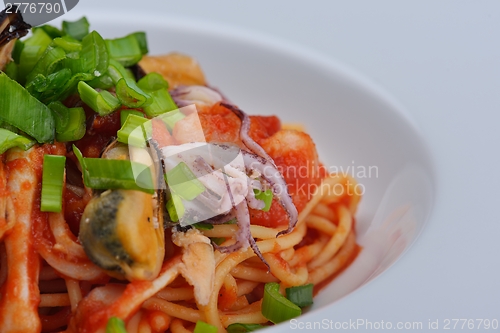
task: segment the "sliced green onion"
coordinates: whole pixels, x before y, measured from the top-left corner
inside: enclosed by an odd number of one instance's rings
[[[16,80],[18,79],[18,65],[13,61],[10,62],[6,64],[4,71],[11,79]]]
[[[76,146],[73,145],[73,150],[80,163],[82,171],[84,183],[88,188],[97,189],[124,189],[139,190],[151,194],[154,192],[151,171],[149,167],[143,164],[127,160],[117,160],[97,158],[84,158]]]
[[[148,53],[148,47],[147,40],[145,32],[136,32],[131,34],[137,41],[138,43],[142,54],[144,55]]]
[[[144,147],[146,139],[144,131],[142,126],[150,120],[143,117],[131,114],[127,118],[125,122],[117,133],[117,137],[118,141],[127,144],[138,147]]]
[[[71,69],[73,73],[86,73],[91,74],[96,77],[99,77],[107,71],[108,67],[109,58],[105,42],[101,36],[95,31],[93,31],[85,36],[82,41],[82,50],[78,53],[69,53],[65,62],[66,66]]]
[[[280,294],[279,289],[279,284],[274,282],[270,283],[266,283],[264,287],[264,294],[261,309],[263,316],[275,324],[283,322],[289,320],[298,316],[301,314],[301,309],[296,305],[290,301]]]
[[[0,91],[0,119],[13,126],[21,130],[34,138],[39,142],[47,142],[53,140],[55,132],[55,123],[50,109],[31,95],[28,91],[15,81],[11,79],[4,73],[0,73],[0,87],[3,87]]]
[[[143,53],[142,54],[143,49],[139,43],[138,38],[132,34],[121,38],[114,39],[110,39],[106,40],[106,45],[111,58],[113,58],[124,66],[127,67],[131,66],[137,63],[141,60]]]
[[[152,101],[150,96],[138,86],[131,72],[123,67],[119,62],[114,59],[110,59],[108,69],[108,73],[112,80],[116,85],[116,93],[117,97],[123,105],[134,108],[149,105]]]
[[[161,89],[168,89],[169,85],[167,81],[165,80],[161,74],[155,72],[151,72],[146,75],[137,82],[137,85],[142,89],[146,91],[153,91]]]
[[[215,227],[212,224],[208,223],[198,222],[199,223],[192,224],[192,226],[200,230],[211,230]]]
[[[106,74],[105,74],[100,76],[93,79],[89,81],[87,81],[87,84],[96,89],[100,89],[107,90],[115,86],[112,79],[107,72]]]
[[[153,101],[150,105],[143,108],[144,111],[148,117],[152,118],[164,113],[177,109],[177,106],[169,93],[166,89],[161,89],[154,91],[147,93],[152,97]]]
[[[262,210],[262,211],[267,212],[269,211],[271,206],[273,197],[273,193],[271,189],[269,189],[265,191],[261,191],[257,189],[254,189],[254,191],[256,199],[264,201],[265,205],[265,206]]]
[[[89,34],[89,27],[90,25],[86,18],[87,17],[82,17],[82,18],[76,21],[71,22],[67,21],[63,21],[62,27],[65,34],[68,35],[77,40],[82,40],[83,38]]]
[[[86,131],[86,117],[84,109],[82,107],[72,108],[68,108],[60,102],[53,102],[49,104],[49,108],[53,111],[56,127],[56,140],[60,142],[76,141],[82,138]]]
[[[97,77],[101,76],[107,69],[109,61],[109,57],[104,39],[95,31],[93,31],[82,39],[82,50],[80,54],[80,57],[87,60],[84,72],[93,74]]]
[[[172,131],[176,123],[186,117],[179,109],[175,109],[177,110],[170,111],[166,113],[159,115],[158,118],[162,120],[167,126],[167,128],[171,131]]]
[[[36,75],[41,74],[45,76],[53,72],[58,63],[62,62],[66,57],[66,52],[62,48],[49,46],[36,64],[31,72],[26,76],[27,85],[29,85]]]
[[[165,178],[171,191],[176,194],[189,201],[194,199],[205,190],[204,186],[196,177],[185,163],[181,162],[172,169],[165,174]]]
[[[106,333],[127,333],[124,321],[116,317],[111,317],[108,321],[106,327]]]
[[[67,52],[80,52],[82,48],[82,43],[79,41],[69,36],[65,36],[53,39],[52,43],[57,46],[62,48],[63,49]]]
[[[128,79],[135,79],[131,71],[126,69],[126,68],[117,61],[116,60],[111,58],[109,61],[108,69],[108,73],[113,81],[114,84],[118,83],[119,80],[123,78]]]
[[[284,289],[286,290],[286,298],[298,306],[302,308],[303,307],[310,306],[313,302],[313,294],[314,284],[306,284],[308,285],[297,286]]]
[[[267,327],[259,324],[249,324],[235,323],[230,325],[226,328],[227,332],[228,333],[239,333],[252,332],[261,329],[265,328]]]
[[[13,147],[18,147],[24,150],[28,149],[35,144],[35,141],[29,139],[21,135],[19,135],[13,132],[3,128],[0,128],[0,154],[2,154],[9,149]]]
[[[64,68],[56,72],[52,73],[47,76],[41,74],[37,74],[27,85],[26,83],[26,88],[32,95],[36,97],[41,101],[47,103],[47,100],[56,95],[58,96],[60,93],[60,89],[65,86],[67,82],[71,79],[71,72],[68,68]]]
[[[120,116],[121,126],[123,126],[129,115],[133,115],[144,118],[145,117],[143,113],[137,110],[129,109],[123,109],[122,111],[121,109]]]
[[[45,103],[49,103],[53,101],[63,100],[70,95],[77,91],[77,84],[81,81],[85,81],[93,79],[93,75],[86,73],[79,73],[73,74],[69,68],[63,68],[63,69],[48,76],[47,81],[49,82],[47,87],[39,98],[39,99]]]
[[[38,29],[41,29],[48,35],[52,38],[55,38],[63,36],[64,34],[61,30],[53,26],[49,25],[42,25],[44,26],[34,27],[33,30],[34,31]]]
[[[221,245],[224,241],[225,243],[226,238],[222,237],[210,237],[211,241],[217,245]]]
[[[100,115],[103,116],[111,113],[120,107],[120,101],[109,92],[105,90],[99,92],[94,89],[86,83],[81,80],[78,84],[78,91],[83,102],[91,108]]]
[[[160,74],[156,73],[150,73],[138,81],[137,85],[140,88],[151,96],[152,103],[143,107],[144,112],[151,118],[155,117],[170,111],[176,110],[177,106],[173,100],[167,89],[168,89],[168,83]]]
[[[64,181],[64,176],[66,156],[44,155],[43,168],[41,198],[41,212],[60,212],[62,209],[62,197]]]
[[[48,35],[41,29],[37,29],[39,30],[34,31],[32,36],[24,41],[24,46],[21,51],[19,57],[19,79],[21,80],[21,84],[25,82],[26,75],[32,70],[40,58],[52,41],[52,38]]]
[[[116,85],[116,94],[121,103],[126,106],[135,108],[150,104],[151,104],[151,97],[141,89],[137,86],[135,80],[131,79],[127,79],[121,78]]]
[[[167,211],[169,215],[172,222],[178,222],[180,218],[182,218],[185,212],[184,204],[182,203],[182,199],[177,195],[176,194],[172,194],[171,198],[167,201],[166,205]]]
[[[194,329],[193,333],[217,333],[217,327],[211,325],[199,320],[196,324]]]
[[[17,128],[5,122],[0,120],[0,128],[2,128],[12,132],[16,134],[18,134],[22,135],[22,131],[21,131]]]
[[[18,39],[17,39],[15,43],[14,49],[12,51],[12,57],[15,63],[18,64],[19,64],[21,56],[21,54],[24,48],[25,44],[24,42]]]
[[[24,43],[22,40],[18,39],[16,39],[16,43],[14,44],[14,48],[12,51],[12,59],[13,59],[15,63],[19,65],[19,61],[21,60],[21,54],[23,51],[24,47]]]

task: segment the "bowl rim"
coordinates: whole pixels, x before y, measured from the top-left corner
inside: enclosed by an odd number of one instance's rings
[[[91,23],[97,21],[109,24],[117,23],[121,25],[125,22],[137,21],[138,16],[148,16],[148,21],[144,23],[145,29],[152,26],[215,37],[246,44],[284,55],[295,61],[327,71],[328,76],[334,76],[351,83],[361,92],[368,95],[383,104],[387,106],[387,110],[393,117],[397,117],[408,125],[411,131],[409,135],[415,138],[422,149],[423,156],[427,164],[431,186],[431,196],[429,209],[423,220],[422,226],[413,239],[397,258],[385,271],[346,295],[320,308],[307,311],[301,315],[299,320],[305,322],[310,321],[321,314],[326,314],[342,300],[359,292],[388,272],[414,245],[426,228],[435,210],[436,200],[439,196],[439,184],[437,176],[436,158],[430,144],[423,134],[418,124],[410,113],[395,97],[374,81],[357,70],[335,58],[326,56],[320,52],[303,45],[281,38],[229,24],[215,22],[204,19],[195,19],[191,17],[173,16],[169,14],[160,14],[152,10],[150,5],[146,10],[141,11],[136,16],[123,8],[113,9],[113,15],[105,14],[106,10],[101,7],[97,10],[85,10],[85,14]],[[62,17],[57,18],[48,24],[57,24],[63,20],[79,19],[82,15],[82,11],[77,8]],[[269,332],[274,328],[285,328],[288,322],[284,322],[264,329]]]

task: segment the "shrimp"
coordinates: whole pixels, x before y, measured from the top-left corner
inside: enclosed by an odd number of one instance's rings
[[[316,147],[311,137],[306,133],[292,129],[282,129],[279,119],[275,116],[250,116],[250,127],[248,133],[251,138],[262,147],[267,154],[271,157],[287,183],[289,192],[296,207],[299,212],[304,208],[321,181],[320,168]],[[209,143],[231,143],[245,149],[240,136],[241,120],[229,109],[222,103],[216,103],[210,108],[205,108],[196,114],[192,114],[177,123],[174,132],[174,136],[178,143],[193,141],[205,141]],[[250,209],[251,223],[270,227],[285,226],[288,221],[288,216],[283,208],[274,199],[269,212],[254,209]],[[203,129],[204,139],[193,135],[195,123]],[[200,123],[194,121],[197,114]]]
[[[41,160],[42,155],[37,148],[24,152],[17,149],[12,149],[6,154],[7,166],[10,172],[7,184],[7,190],[14,209],[7,216],[8,224],[12,224],[4,237],[8,266],[7,277],[1,289],[0,312],[0,318],[2,318],[3,332],[40,332],[41,324],[38,314],[38,304],[40,300],[40,295],[38,287],[38,278],[40,261],[35,249],[31,232],[33,217],[33,212],[36,207],[36,200],[37,186],[40,180]]]
[[[312,139],[308,134],[294,130],[281,130],[266,139],[262,139],[260,143],[262,147],[266,152],[274,161],[278,170],[281,172],[287,184],[293,202],[299,213],[306,205],[310,200],[315,190],[318,188],[321,181],[320,168],[315,144]],[[288,218],[286,212],[274,199],[269,212],[265,212],[258,210],[250,209],[251,221],[254,224],[271,227],[283,226],[288,223]]]
[[[177,53],[171,53],[163,56],[144,56],[139,65],[146,73],[155,72],[160,73],[167,81],[171,89],[175,88],[182,85],[206,85],[205,77],[198,62],[189,56]]]

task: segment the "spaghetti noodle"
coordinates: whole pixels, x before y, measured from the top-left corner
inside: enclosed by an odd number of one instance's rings
[[[252,158],[279,171],[286,184],[281,198],[275,194],[268,212],[263,210],[264,204],[254,196],[233,207],[231,215],[207,219],[208,227],[177,226],[172,220],[163,231],[161,216],[148,217],[148,222],[155,223],[155,237],[160,237],[158,269],[144,272],[146,278],[137,278],[138,262],[141,255],[133,241],[143,235],[116,236],[120,246],[135,248],[138,257],[128,257],[127,267],[106,266],[91,255],[80,231],[80,223],[88,223],[90,201],[106,196],[82,184],[81,166],[69,144],[59,142],[39,144],[25,151],[13,147],[0,156],[0,331],[5,332],[103,332],[110,318],[122,318],[128,333],[143,332],[192,332],[198,321],[204,321],[224,333],[230,324],[271,324],[261,311],[264,284],[278,281],[281,289],[313,283],[316,292],[354,259],[359,250],[355,236],[354,217],[360,197],[355,190],[356,180],[344,175],[330,174],[318,163],[314,144],[308,135],[297,129],[284,129],[276,117],[246,117],[216,91],[207,87],[202,73],[195,61],[188,57],[176,54],[163,57],[144,57],[140,64],[146,73],[156,71],[169,81],[171,94],[178,106],[194,104],[198,110],[196,114],[202,127],[204,139],[210,144],[238,146]],[[111,115],[99,116],[87,107],[77,95],[65,100],[66,106],[83,105],[90,125],[84,137],[74,141],[86,157],[98,157],[117,134],[119,113],[130,108],[123,107]],[[44,212],[40,210],[43,158],[45,154],[67,156],[62,212]],[[188,112],[174,129],[152,132],[159,148],[181,145],[192,129]],[[292,224],[290,209],[282,201],[288,195],[298,213],[297,221]],[[250,223],[245,227],[241,222],[242,213],[237,208],[244,203]],[[270,177],[259,185],[262,191],[277,186]],[[296,175],[292,169],[304,167],[307,171],[305,175]],[[247,176],[255,181],[267,177],[262,172],[253,178],[247,171]],[[164,204],[160,197],[153,196],[153,204]],[[247,227],[251,239],[245,239],[242,230]],[[132,211],[140,210],[141,202],[137,202]]]

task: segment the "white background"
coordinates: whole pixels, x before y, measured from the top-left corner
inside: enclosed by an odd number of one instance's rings
[[[99,10],[106,12],[111,8],[128,11],[165,13],[165,19],[182,17],[231,26],[286,40],[340,61],[367,77],[387,91],[407,109],[426,139],[434,158],[438,176],[437,193],[434,211],[424,231],[411,248],[397,263],[374,281],[340,301],[317,319],[328,318],[337,321],[364,319],[372,321],[422,321],[425,329],[429,320],[439,320],[441,329],[445,319],[500,318],[500,221],[498,209],[500,205],[500,12],[500,1],[387,1],[326,1],[255,0],[249,1],[105,1],[81,0],[75,11],[96,10],[96,3],[100,4]],[[130,25],[140,30],[141,15]]]

